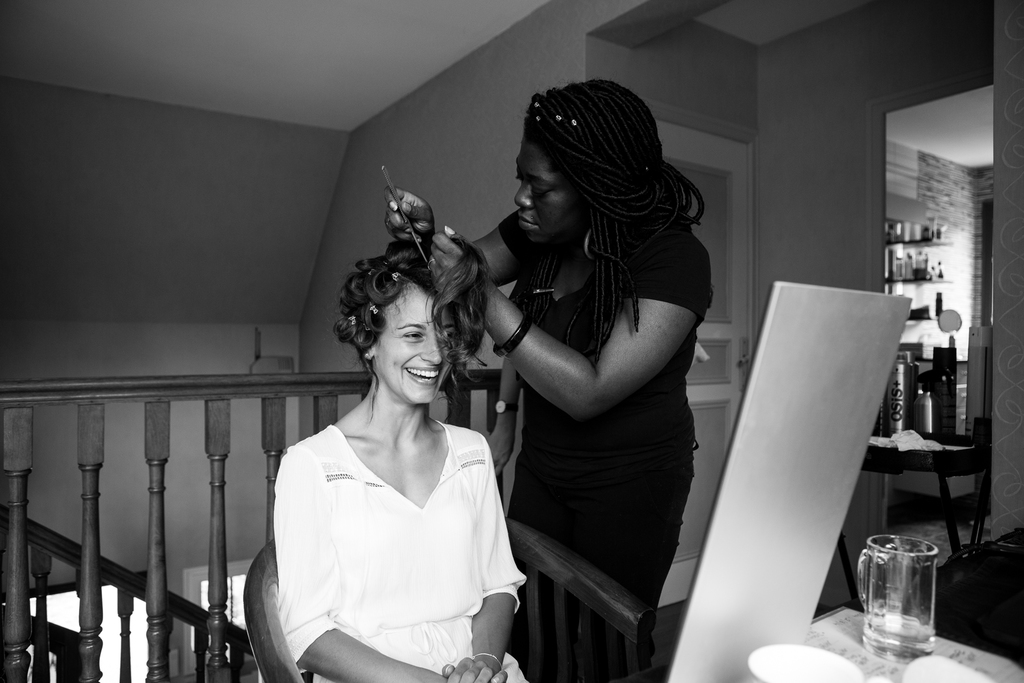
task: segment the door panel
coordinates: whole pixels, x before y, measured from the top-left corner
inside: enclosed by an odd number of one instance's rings
[[[742,391],[744,373],[740,363],[749,345],[751,319],[751,285],[752,145],[668,123],[658,121],[665,157],[696,185],[705,200],[704,217],[694,231],[709,252],[712,271],[713,296],[712,303],[698,331],[698,340],[710,357],[709,361],[693,366],[687,377],[687,394],[694,416],[698,449],[694,454],[695,476],[686,508],[675,560],[662,595],[661,605],[686,598],[709,519]]]

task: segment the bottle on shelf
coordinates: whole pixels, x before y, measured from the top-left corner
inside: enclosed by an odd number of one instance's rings
[[[943,274],[941,261],[937,261],[937,266],[936,279],[944,279],[944,275]]]
[[[942,293],[936,293],[935,310],[935,318],[938,319],[941,314],[943,310],[943,306]]]
[[[928,268],[928,255],[924,250],[919,250],[915,259],[914,264],[913,276],[915,280],[925,280],[930,279]]]

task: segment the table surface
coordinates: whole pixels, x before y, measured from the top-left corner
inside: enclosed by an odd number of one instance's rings
[[[984,551],[948,562],[938,569],[936,592],[936,625],[940,642],[965,645],[956,657],[986,673],[997,683],[1005,681],[1024,681],[1024,650],[1014,650],[986,638],[977,622],[1002,603],[1024,590],[1024,556],[1013,556]],[[859,601],[852,601],[816,619],[808,633],[808,644],[820,646],[813,638],[829,640],[836,647],[824,649],[846,649],[842,653],[866,670],[871,665],[888,667],[878,673],[898,682],[906,665],[886,663],[867,654],[859,642],[859,612],[861,608]],[[618,683],[663,683],[668,680],[669,666],[659,666],[619,680]],[[940,653],[949,655],[948,647]]]

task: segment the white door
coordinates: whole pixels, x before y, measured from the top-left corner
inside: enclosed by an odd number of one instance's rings
[[[694,416],[698,449],[694,454],[695,475],[684,514],[679,547],[661,598],[662,605],[679,601],[687,597],[717,488],[742,391],[751,350],[752,300],[751,256],[752,252],[752,145],[659,121],[659,129],[664,149],[664,156],[696,185],[705,200],[704,217],[694,231],[710,253],[714,293],[711,307],[698,331],[698,341],[710,357],[706,362],[694,365],[687,376],[687,394]]]

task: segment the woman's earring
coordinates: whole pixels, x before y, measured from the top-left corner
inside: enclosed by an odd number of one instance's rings
[[[588,229],[584,239],[583,248],[585,256],[590,260],[595,260],[594,254],[590,251],[590,241],[592,233],[592,229]]]

